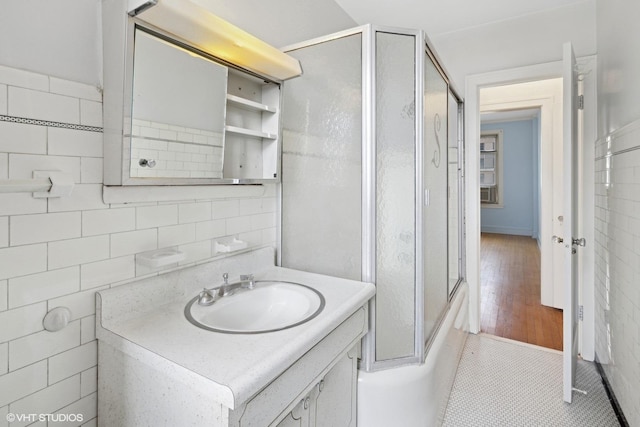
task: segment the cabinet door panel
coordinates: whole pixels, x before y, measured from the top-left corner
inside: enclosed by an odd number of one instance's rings
[[[361,308],[323,339],[310,351],[304,355],[278,377],[264,390],[246,404],[246,408],[241,416],[241,427],[263,427],[272,422],[289,407],[297,393],[304,393],[317,382],[322,375],[340,353],[363,335],[367,328],[367,312],[365,308]]]
[[[340,360],[327,374],[319,385],[319,393],[316,400],[315,422],[315,426],[319,427],[330,426],[356,426],[354,404],[356,398],[355,391],[356,384],[354,376],[356,371],[356,360],[355,356],[347,355]]]
[[[283,420],[278,423],[275,427],[308,427],[310,422],[309,417],[309,413],[308,408],[310,399],[306,398],[306,408],[305,405],[305,399],[302,400],[287,415]]]
[[[293,415],[294,414],[290,413],[279,423],[278,423],[276,427],[302,427],[306,425],[308,425],[309,424],[302,421],[304,421],[304,417],[299,418],[295,419]]]

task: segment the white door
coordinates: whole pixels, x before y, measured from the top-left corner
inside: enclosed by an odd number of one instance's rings
[[[563,47],[563,121],[564,125],[563,140],[563,174],[564,212],[563,239],[554,239],[563,245],[564,253],[564,297],[563,320],[563,391],[564,401],[571,403],[575,376],[578,351],[578,305],[577,262],[576,249],[579,243],[583,245],[584,241],[578,240],[578,202],[578,183],[576,178],[578,174],[578,85],[576,60],[571,43],[565,43]]]

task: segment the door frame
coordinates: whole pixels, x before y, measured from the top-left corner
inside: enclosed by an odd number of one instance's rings
[[[562,60],[547,63],[471,75],[467,76],[465,82],[465,142],[466,196],[465,201],[466,223],[465,232],[467,241],[466,250],[466,277],[469,287],[469,301],[470,333],[480,333],[480,214],[479,181],[479,147],[478,142],[480,134],[480,88],[562,77]],[[584,183],[594,183],[594,145],[596,138],[596,55],[579,58],[578,62],[584,70],[585,107],[584,112],[585,122],[580,191],[582,196],[580,205],[582,234],[587,241],[587,245],[581,253],[580,266],[580,303],[584,308],[579,341],[581,355],[587,360],[594,360],[595,324],[594,267],[594,185]],[[541,239],[552,237],[542,235],[541,229]]]

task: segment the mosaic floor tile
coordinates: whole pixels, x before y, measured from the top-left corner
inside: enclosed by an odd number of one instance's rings
[[[619,425],[594,364],[580,360],[577,366],[576,388],[587,392],[586,396],[575,391],[572,404],[565,404],[562,397],[562,353],[555,351],[481,334],[477,335],[470,334],[467,340],[447,408],[443,425],[453,427],[481,426],[512,427],[520,426],[535,427],[547,426],[606,427]]]

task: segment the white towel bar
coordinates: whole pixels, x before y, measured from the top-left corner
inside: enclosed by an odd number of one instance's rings
[[[0,180],[0,193],[33,193],[33,197],[38,198],[61,197],[70,195],[75,184],[71,175],[60,171],[33,171],[34,179],[12,179]]]
[[[50,190],[52,186],[52,181],[48,178],[39,178],[41,179],[0,180],[0,193],[46,192]]]

